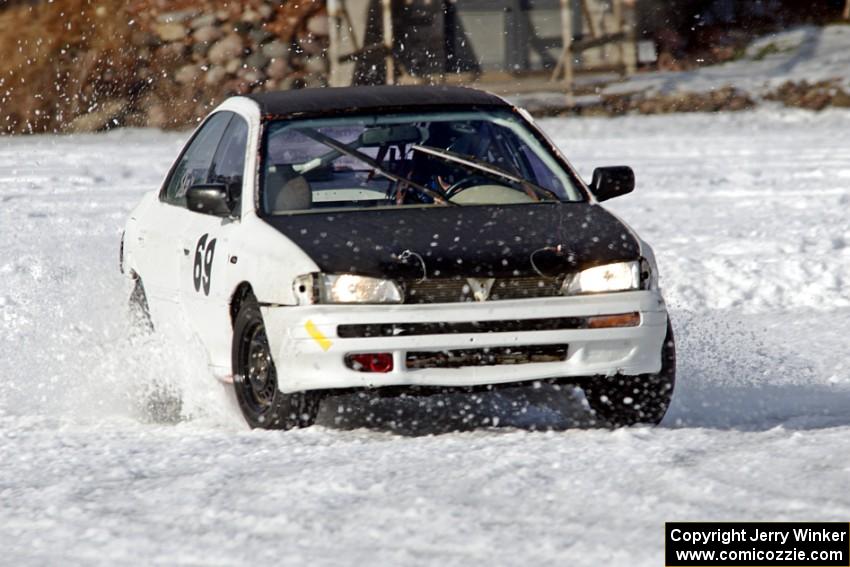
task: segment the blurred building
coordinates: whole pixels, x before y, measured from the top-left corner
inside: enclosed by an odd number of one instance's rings
[[[331,64],[334,84],[387,82],[386,64],[391,65],[396,76],[440,78],[461,72],[491,77],[506,76],[562,75],[581,71],[629,73],[642,63],[676,67],[691,59],[710,62],[729,59],[752,35],[802,22],[840,17],[844,0],[379,0],[326,0],[340,32],[335,38]]]
[[[328,0],[328,10],[331,20],[331,83],[338,85],[354,83],[367,84],[420,79],[427,80],[450,80],[456,74],[507,78],[520,76],[569,77],[575,67],[614,71],[624,74],[634,70],[637,60],[634,34],[634,0]]]

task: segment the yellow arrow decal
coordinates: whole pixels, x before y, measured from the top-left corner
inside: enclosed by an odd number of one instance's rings
[[[305,324],[305,329],[310,336],[310,337],[314,339],[324,351],[328,351],[331,347],[332,343],[318,328],[312,320],[308,320]]]

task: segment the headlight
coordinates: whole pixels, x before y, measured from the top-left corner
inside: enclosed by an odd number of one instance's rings
[[[609,264],[586,269],[567,278],[562,287],[564,295],[570,295],[626,291],[642,289],[642,281],[648,280],[649,274],[643,277],[642,272],[642,262],[634,261]]]
[[[333,275],[329,274],[309,274],[297,277],[294,283],[294,290],[300,304],[322,304],[403,303],[403,293],[397,284],[390,280],[346,274]]]

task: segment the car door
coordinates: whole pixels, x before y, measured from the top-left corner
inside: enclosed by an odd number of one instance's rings
[[[229,121],[230,113],[213,115],[199,128],[184,148],[171,170],[160,192],[159,198],[147,212],[139,230],[138,237],[145,251],[140,271],[153,316],[160,326],[170,322],[183,311],[177,306],[180,299],[179,286],[182,257],[182,236],[190,214],[186,206],[185,192],[188,187],[197,182],[197,178],[206,176],[222,135]]]
[[[249,131],[247,120],[237,114],[232,114],[216,150],[204,182],[210,184],[223,184],[227,188],[233,211],[231,219],[197,212],[190,212],[182,233],[183,259],[180,284],[182,304],[193,329],[211,354],[211,363],[220,367],[223,363],[216,354],[229,353],[230,339],[229,300],[235,283],[233,279],[238,258],[230,246],[232,232],[238,228]]]

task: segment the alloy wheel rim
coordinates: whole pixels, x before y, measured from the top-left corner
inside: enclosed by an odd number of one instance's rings
[[[262,413],[271,407],[277,389],[276,372],[271,355],[270,348],[263,324],[256,324],[244,335],[242,361],[243,391],[247,400],[254,411]]]

